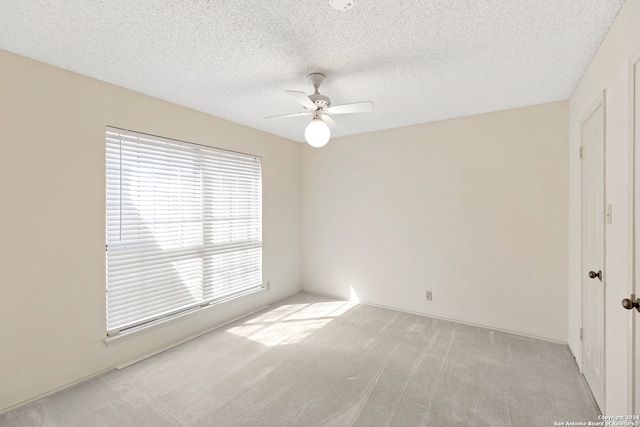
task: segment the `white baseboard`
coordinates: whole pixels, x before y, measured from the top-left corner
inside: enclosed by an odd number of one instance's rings
[[[217,325],[202,332],[198,333],[151,353],[123,363],[99,371],[48,391],[31,398],[22,401],[4,408],[0,409],[0,414],[7,412],[36,401],[40,399],[73,386],[82,382],[96,377],[115,369],[121,369],[168,350],[200,336],[213,331],[231,323],[252,315],[269,307],[270,306],[300,293],[300,290],[297,290],[282,297],[278,297],[271,301],[267,305]]]
[[[560,344],[567,345],[568,347],[568,342],[518,331],[482,324],[472,322],[458,319],[417,312],[393,306],[376,304],[365,301],[359,300],[358,303],[371,306],[402,312],[415,315],[437,319],[466,325],[479,327],[485,329],[493,330],[529,338],[537,339]],[[348,300],[343,297],[302,289],[302,292],[344,301]]]
[[[262,307],[217,325],[213,327],[193,335],[155,351],[115,366],[116,369],[120,370],[161,353],[176,347],[187,342],[225,326],[229,324],[266,309],[269,306],[264,306]]]
[[[284,297],[278,298],[264,306],[252,311],[232,319],[219,324],[206,330],[190,336],[177,342],[145,355],[115,366],[116,369],[122,369],[146,359],[178,346],[182,344],[232,323],[247,317],[264,310],[270,306],[280,301],[284,300],[300,293],[300,291],[296,291],[295,293],[288,294]]]
[[[0,410],[0,414],[13,410],[53,394],[57,392],[73,386],[82,382],[93,378],[101,375],[105,373],[113,370],[115,368],[108,368],[92,374],[81,378],[77,380],[67,384],[58,387],[51,390],[28,399],[1,409]]]

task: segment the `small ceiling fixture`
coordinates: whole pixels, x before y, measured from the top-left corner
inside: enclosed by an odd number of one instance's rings
[[[328,125],[337,126],[336,122],[329,115],[369,112],[373,111],[373,102],[367,101],[333,106],[329,97],[319,93],[319,88],[326,78],[325,74],[319,73],[311,73],[306,77],[314,84],[314,93],[308,96],[303,92],[286,90],[285,92],[291,96],[307,110],[307,111],[268,117],[264,119],[293,117],[298,116],[313,115],[313,119],[307,126],[304,133],[306,141],[313,147],[322,147],[329,141],[331,134],[330,129]]]
[[[330,3],[331,7],[339,11],[343,11],[348,10],[352,8],[354,4],[354,0],[330,0]]]

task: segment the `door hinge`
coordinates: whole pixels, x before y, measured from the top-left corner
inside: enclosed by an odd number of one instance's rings
[[[583,328],[580,328],[580,340],[583,340],[584,332]]]
[[[581,146],[579,148],[579,158],[582,159],[584,158],[584,148],[585,147]]]

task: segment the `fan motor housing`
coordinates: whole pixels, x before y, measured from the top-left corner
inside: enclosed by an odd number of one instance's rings
[[[330,107],[331,103],[330,102],[330,98],[326,96],[316,93],[317,94],[309,95],[309,97],[320,110],[324,110]]]

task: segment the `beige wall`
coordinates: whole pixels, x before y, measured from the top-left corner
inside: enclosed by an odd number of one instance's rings
[[[568,102],[548,104],[335,139],[322,149],[303,148],[302,160],[303,290],[349,298],[352,291],[364,302],[473,323],[566,342],[567,314]],[[425,290],[433,291],[433,302],[425,301]]]
[[[576,89],[570,100],[570,116],[569,120],[570,136],[569,280],[569,344],[580,365],[582,358],[579,331],[581,324],[581,279],[583,272],[581,266],[581,181],[581,168],[578,152],[580,144],[580,121],[585,113],[599,96],[605,91],[606,128],[605,157],[605,203],[613,206],[612,223],[606,225],[605,249],[606,253],[605,271],[605,408],[605,412],[612,415],[630,413],[627,399],[628,381],[628,354],[629,312],[621,308],[620,301],[630,294],[629,255],[630,228],[629,223],[629,97],[628,68],[631,57],[640,47],[640,0],[627,0]]]
[[[0,50],[0,222],[2,229],[0,251],[0,411],[11,406],[168,345],[300,290],[300,144],[290,141],[11,54]],[[271,283],[271,290],[157,327],[136,337],[108,347],[104,345],[105,331],[105,155],[104,140],[105,124],[260,155],[263,159],[263,278]]]

